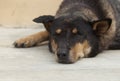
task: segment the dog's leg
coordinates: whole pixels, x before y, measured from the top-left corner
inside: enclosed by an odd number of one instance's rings
[[[23,48],[32,47],[38,44],[39,43],[43,42],[47,40],[48,40],[49,34],[47,31],[41,31],[41,32],[34,34],[24,38],[22,38],[14,42],[14,46],[18,48]]]

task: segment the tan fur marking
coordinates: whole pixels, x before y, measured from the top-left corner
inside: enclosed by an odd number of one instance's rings
[[[86,39],[83,44],[84,48],[83,49],[85,57],[89,56],[88,55],[91,51],[91,47]]]
[[[62,29],[57,29],[56,32],[58,34],[60,34],[62,31]]]
[[[52,49],[55,54],[57,53],[57,47],[58,47],[54,40],[52,38],[51,43]]]
[[[75,27],[72,31],[73,34],[76,34],[78,31]]]
[[[87,40],[85,40],[83,44],[79,43],[76,44],[70,51],[70,60],[73,62],[77,61],[80,57],[81,58],[87,57],[91,50],[91,47],[89,45]]]
[[[82,44],[78,43],[70,50],[70,58],[69,59],[73,62],[75,62],[80,58],[84,57],[83,48]]]
[[[24,44],[24,47],[30,47],[34,45],[35,44],[37,44],[44,41],[48,39],[49,33],[46,31],[41,31],[41,32],[28,36],[24,38],[18,39],[20,40],[15,41],[15,45],[16,43],[18,48],[19,46],[20,48],[21,44]]]

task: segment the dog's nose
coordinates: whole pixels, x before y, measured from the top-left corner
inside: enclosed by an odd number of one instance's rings
[[[60,63],[67,64],[71,64],[72,63],[69,58],[69,50],[63,49],[59,49],[59,51],[57,53],[58,62]]]
[[[67,53],[58,53],[57,55],[59,59],[66,59],[67,57]]]
[[[60,60],[64,60],[68,58],[68,54],[67,50],[62,50],[64,49],[60,50],[59,50],[57,54],[57,55]]]

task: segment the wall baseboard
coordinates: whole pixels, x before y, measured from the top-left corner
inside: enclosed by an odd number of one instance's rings
[[[29,28],[36,29],[36,28],[40,29],[44,29],[43,25],[42,24],[38,24],[28,25],[4,25],[0,24],[0,28],[17,28],[15,29],[24,28]]]

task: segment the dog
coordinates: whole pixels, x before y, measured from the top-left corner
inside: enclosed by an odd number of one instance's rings
[[[46,30],[44,31],[39,32],[33,35],[31,35],[25,38],[20,39],[16,41],[15,40],[14,46],[18,48],[24,48],[36,46],[39,43],[41,43],[48,40],[49,42],[48,47],[49,45],[49,50],[55,54],[57,61],[57,62],[67,64],[75,63],[78,59],[83,58],[94,57],[101,52],[107,49],[120,49],[120,34],[119,15],[119,4],[120,2],[117,0],[116,1],[110,0],[63,0],[55,16],[48,15],[44,15],[33,19],[34,22],[39,23],[43,23]]]

